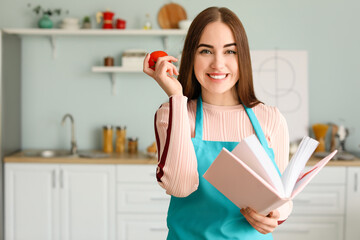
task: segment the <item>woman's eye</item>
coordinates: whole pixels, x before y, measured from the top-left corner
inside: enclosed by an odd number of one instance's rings
[[[211,54],[211,52],[209,50],[205,49],[204,49],[200,51],[200,54]]]
[[[227,50],[226,53],[229,54],[236,54],[236,51],[232,50]]]

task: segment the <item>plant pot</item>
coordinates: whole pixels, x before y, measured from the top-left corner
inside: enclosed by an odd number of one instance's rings
[[[53,27],[53,23],[52,21],[47,14],[44,14],[42,18],[39,20],[38,25],[39,28],[46,28],[48,29]]]
[[[85,29],[91,29],[92,27],[91,22],[84,22],[82,28]]]

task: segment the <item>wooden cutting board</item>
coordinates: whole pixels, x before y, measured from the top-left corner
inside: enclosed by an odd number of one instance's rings
[[[175,29],[179,28],[178,23],[179,21],[187,19],[187,15],[186,12],[183,7],[178,4],[174,3],[171,3],[167,4],[162,7],[161,8],[158,13],[158,22],[161,28],[164,29]]]

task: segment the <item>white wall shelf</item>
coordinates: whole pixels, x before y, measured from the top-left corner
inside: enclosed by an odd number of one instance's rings
[[[187,30],[175,29],[154,29],[150,30],[136,29],[77,29],[73,30],[61,29],[51,29],[29,28],[5,28],[1,30],[7,34],[18,35],[19,37],[30,36],[40,36],[49,37],[50,42],[52,47],[53,58],[56,59],[56,44],[55,37],[78,36],[101,36],[99,37],[108,36],[155,36],[162,37],[163,45],[166,52],[167,48],[167,41],[169,36],[184,36],[187,34]]]
[[[142,72],[142,69],[134,68],[116,67],[111,67],[99,66],[95,66],[93,67],[92,68],[92,72],[103,73],[137,73]]]
[[[2,30],[8,34],[12,34],[22,36],[177,36],[186,35],[187,30],[174,29],[164,29],[166,30],[160,29],[145,30],[139,29],[126,29],[122,30],[118,29],[80,29],[76,30],[56,29],[42,29],[36,28],[32,29],[10,28],[6,28]]]
[[[113,66],[108,67],[100,66],[93,66],[92,68],[92,72],[99,73],[109,73],[112,87],[112,95],[117,95],[116,89],[115,74],[118,73],[142,73],[142,69],[134,68],[117,67]]]

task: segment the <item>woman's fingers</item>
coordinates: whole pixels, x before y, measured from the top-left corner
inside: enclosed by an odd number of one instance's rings
[[[274,231],[274,229],[278,226],[277,222],[280,214],[277,210],[275,210],[266,216],[259,214],[255,211],[250,208],[245,208],[247,209],[241,209],[241,212],[247,220],[255,229],[261,233],[266,234]]]
[[[149,67],[149,63],[150,55],[148,52],[145,58],[144,57],[143,68],[143,72],[152,77],[153,77],[153,73],[154,71]]]

